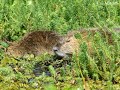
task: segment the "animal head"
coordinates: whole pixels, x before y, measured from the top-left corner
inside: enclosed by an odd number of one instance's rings
[[[71,57],[73,54],[74,53],[78,52],[79,47],[79,43],[78,40],[73,36],[75,35],[66,35],[64,38],[64,39],[61,45],[59,46],[57,46],[57,45],[53,47],[53,52],[54,50],[55,55],[62,59],[62,58]]]

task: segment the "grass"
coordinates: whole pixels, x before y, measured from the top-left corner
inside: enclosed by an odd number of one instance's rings
[[[89,90],[119,90],[120,88],[120,60],[120,39],[118,33],[113,33],[114,44],[110,45],[105,42],[108,42],[102,38],[98,32],[92,39],[92,46],[94,49],[95,54],[91,55],[88,51],[88,48],[85,41],[79,45],[81,49],[79,53],[74,55],[71,62],[60,67],[54,67],[55,63],[61,63],[61,61],[50,61],[51,65],[48,66],[43,63],[47,62],[51,56],[45,55],[35,57],[35,58],[31,55],[24,59],[17,60],[13,58],[10,58],[4,55],[4,50],[0,48],[0,90],[20,90],[18,89],[27,90],[41,90],[39,89],[52,90],[60,89],[67,90],[84,90],[82,89]],[[98,27],[102,28],[103,27],[107,27],[111,29],[115,27],[120,27],[120,1],[118,0],[114,1],[110,0],[105,1],[95,0],[0,0],[0,45],[7,49],[8,44],[1,40],[5,39],[11,41],[16,41],[20,39],[24,34],[30,31],[39,29],[43,28],[45,29],[57,31],[59,33],[64,34],[68,31],[73,30],[77,30],[81,28]],[[33,74],[34,67],[37,63],[42,61],[41,67],[47,66],[47,68],[50,72],[51,76],[46,76],[46,72],[41,75],[37,77]],[[76,38],[80,39],[79,36]]]

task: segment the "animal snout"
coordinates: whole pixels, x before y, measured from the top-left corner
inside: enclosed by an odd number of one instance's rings
[[[53,47],[53,50],[54,52],[59,50],[58,47]]]

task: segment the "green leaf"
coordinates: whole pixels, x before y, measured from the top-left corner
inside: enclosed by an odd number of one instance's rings
[[[6,42],[0,42],[0,45],[6,48],[9,46]]]

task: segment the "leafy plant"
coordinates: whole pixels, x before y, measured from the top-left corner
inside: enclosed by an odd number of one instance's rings
[[[106,90],[116,90],[120,88],[119,83],[120,85],[120,38],[120,34],[116,33],[112,33],[113,44],[109,45],[107,39],[108,39],[107,35],[104,39],[100,33],[96,33],[94,36],[88,35],[88,38],[91,39],[91,43],[93,50],[92,55],[89,51],[89,48],[85,40],[83,40],[81,35],[77,34],[75,36],[76,38],[81,40],[80,49],[79,53],[74,54],[71,60],[60,60],[62,61],[56,60],[49,60],[53,57],[45,54],[35,57],[32,55],[28,55],[21,59],[21,58],[17,60],[13,58],[9,57],[5,55],[5,51],[3,48],[7,48],[8,44],[4,40],[12,41],[16,41],[20,39],[25,33],[35,30],[42,29],[52,30],[65,35],[68,31],[77,29],[81,28],[98,27],[102,28],[105,27],[112,28],[120,26],[120,4],[119,0],[114,1],[110,0],[101,0],[103,1],[97,0],[0,0],[0,46],[4,47],[0,49],[0,90],[36,90],[40,89],[51,90],[61,89],[66,90],[99,90],[97,89]],[[34,75],[34,70],[37,70],[38,76]]]

